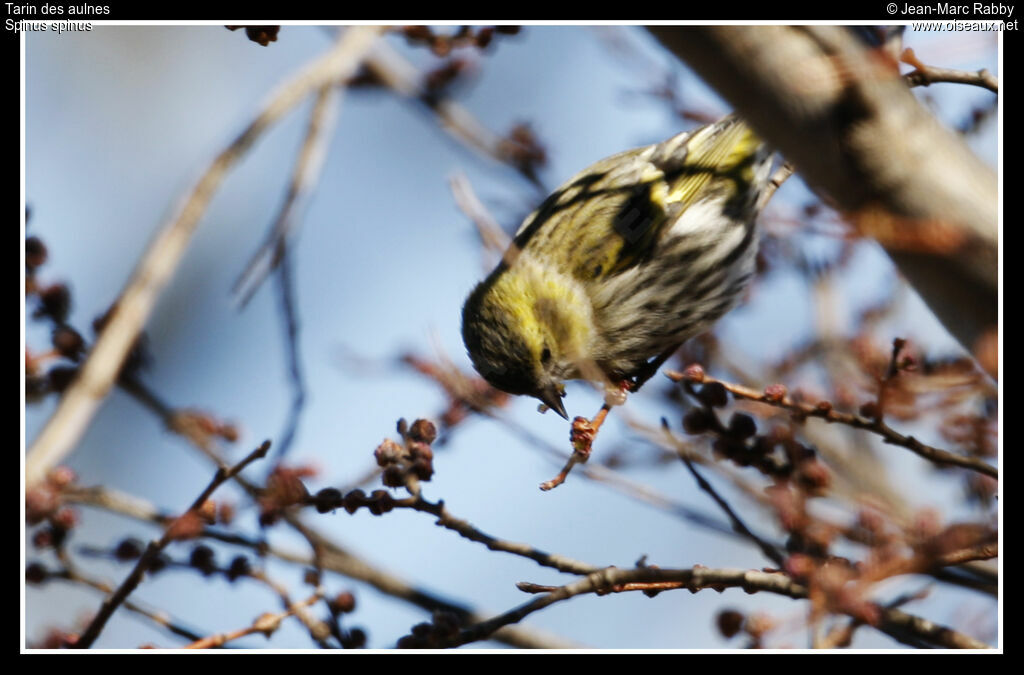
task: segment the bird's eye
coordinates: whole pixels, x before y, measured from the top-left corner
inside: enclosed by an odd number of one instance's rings
[[[545,364],[551,359],[551,350],[545,347],[542,351],[541,356],[541,362]]]

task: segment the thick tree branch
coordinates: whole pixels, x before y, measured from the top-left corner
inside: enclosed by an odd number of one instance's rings
[[[689,569],[636,568],[632,569],[604,568],[564,586],[552,588],[521,584],[520,589],[529,592],[545,592],[541,596],[510,611],[461,631],[455,639],[453,647],[485,638],[497,629],[520,621],[530,614],[558,602],[583,594],[594,593],[600,595],[611,593],[635,591],[657,591],[686,588],[694,592],[703,589],[743,588],[748,593],[763,591],[799,599],[808,598],[809,589],[781,573],[746,570],[715,569],[697,567]],[[946,648],[967,649],[990,649],[990,645],[952,629],[890,607],[880,607],[876,628],[900,641],[923,641]]]
[[[680,27],[659,26],[648,29],[670,50],[688,63],[741,113],[761,135],[795,165],[807,183],[843,211],[862,233],[875,237],[889,253],[898,267],[951,333],[968,349],[997,321],[998,249],[998,186],[995,171],[972,153],[963,140],[942,126],[913,96],[898,70],[898,61],[885,51],[869,49],[847,28],[822,26],[736,26]]]

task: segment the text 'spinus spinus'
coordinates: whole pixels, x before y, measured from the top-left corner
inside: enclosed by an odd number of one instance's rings
[[[648,374],[658,358],[704,330],[735,305],[754,274],[758,238],[755,223],[759,198],[768,181],[772,155],[741,119],[732,116],[650,146],[627,151],[597,162],[562,185],[525,219],[501,264],[469,295],[463,310],[463,339],[476,369],[494,386],[509,393],[532,395],[565,417],[563,380],[582,379],[619,383]]]

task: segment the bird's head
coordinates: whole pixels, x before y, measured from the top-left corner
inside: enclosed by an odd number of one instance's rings
[[[521,257],[513,266],[501,265],[469,295],[463,309],[462,333],[465,345],[476,369],[492,386],[512,394],[533,396],[568,420],[562,400],[564,393],[564,380],[579,377],[580,358],[586,358],[592,327],[589,301],[572,279],[526,261]]]

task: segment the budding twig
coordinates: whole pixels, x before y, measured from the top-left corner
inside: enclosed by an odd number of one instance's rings
[[[168,526],[159,540],[151,541],[146,550],[140,558],[135,567],[114,593],[105,600],[94,618],[75,644],[75,648],[87,648],[91,646],[115,611],[141,582],[152,562],[172,540],[176,524],[183,522],[185,518],[195,514],[219,486],[239,473],[252,462],[265,456],[269,450],[271,443],[267,440],[240,462],[232,467],[220,467],[209,484],[191,505],[188,510]]]
[[[754,401],[789,410],[804,418],[815,417],[877,434],[888,444],[901,446],[938,465],[950,465],[962,467],[998,479],[998,469],[979,458],[966,457],[922,443],[912,436],[903,435],[890,427],[881,419],[871,419],[854,414],[838,412],[826,403],[815,405],[799,403],[784,395],[780,396],[716,379],[707,375],[701,371],[699,377],[674,371],[666,371],[666,376],[674,382],[687,381],[702,383],[717,382],[738,398]]]
[[[592,420],[588,420],[580,415],[573,419],[570,437],[573,448],[573,452],[560,472],[553,478],[539,485],[542,491],[548,491],[564,483],[569,473],[576,464],[585,463],[589,458],[592,444],[611,407],[606,402]]]

